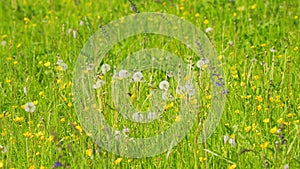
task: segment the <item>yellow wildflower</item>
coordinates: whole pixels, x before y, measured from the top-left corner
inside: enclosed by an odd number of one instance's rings
[[[87,156],[91,157],[93,152],[92,149],[87,149],[85,153],[86,153]]]
[[[269,143],[270,142],[265,142],[260,145],[260,146],[262,149],[266,149],[268,147]]]
[[[274,134],[277,133],[278,128],[276,126],[270,129],[270,133]]]
[[[229,169],[234,169],[238,166],[235,164],[231,164],[233,165],[229,165],[228,168]]]
[[[116,165],[120,163],[122,160],[122,158],[117,158],[114,162]]]
[[[270,119],[268,118],[267,118],[262,121],[265,123],[269,123]]]
[[[210,22],[208,21],[210,20],[206,19],[202,22],[206,25]]]
[[[247,126],[246,128],[245,126],[245,131],[248,132],[251,130],[251,126]]]

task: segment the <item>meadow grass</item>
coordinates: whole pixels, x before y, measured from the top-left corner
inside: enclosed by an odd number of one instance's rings
[[[204,143],[200,144],[196,142],[199,132],[195,125],[192,132],[169,152],[152,157],[137,159],[121,157],[107,151],[97,145],[88,132],[83,129],[74,109],[74,99],[72,91],[73,69],[80,51],[88,39],[99,29],[99,25],[104,25],[114,20],[134,13],[128,1],[108,1],[92,2],[80,0],[44,1],[11,0],[0,2],[0,58],[1,68],[0,95],[0,168],[50,168],[54,167],[71,168],[218,168],[300,168],[300,131],[299,127],[300,95],[299,41],[300,29],[300,5],[298,0],[280,1],[186,1],[170,1],[164,0],[134,2],[140,12],[157,12],[173,14],[194,24],[201,30],[212,29],[207,35],[218,52],[218,57],[226,76],[226,87],[229,91],[223,116],[214,134]],[[175,53],[188,62],[190,54],[184,45],[169,38],[156,35],[140,35],[122,41],[111,50],[101,64],[108,63],[113,71],[113,67],[130,53],[145,48],[161,48]],[[146,125],[135,124],[121,120],[116,111],[111,110],[105,105],[113,105],[111,97],[104,93],[112,91],[108,85],[97,91],[97,96],[103,108],[104,115],[116,130],[122,130],[125,125],[130,128],[129,136],[147,137],[167,129],[176,119],[176,106],[169,106],[161,121]],[[209,81],[204,71],[200,79],[202,95],[201,101],[202,107],[199,111],[198,123],[209,112],[211,95]],[[145,100],[150,89],[147,84],[136,83],[130,87],[132,100]],[[159,82],[166,79],[166,72],[144,73],[144,79],[149,82],[151,74],[156,77],[155,82],[157,89]],[[25,105],[32,101],[36,107],[33,113],[25,112]],[[61,59],[67,66],[66,70],[55,63]],[[142,107],[143,101],[134,103],[136,107]],[[111,77],[100,75],[107,81],[111,81]],[[152,129],[148,133],[144,133],[146,127]]]

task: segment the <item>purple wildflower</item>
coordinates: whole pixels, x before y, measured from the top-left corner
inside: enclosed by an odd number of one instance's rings
[[[58,161],[56,161],[53,166],[53,168],[56,168],[64,166],[61,164],[63,163],[61,163]]]

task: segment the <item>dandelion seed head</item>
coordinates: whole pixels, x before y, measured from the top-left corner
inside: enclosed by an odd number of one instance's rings
[[[147,118],[150,120],[154,120],[158,117],[157,116],[155,112],[148,112],[147,114]]]
[[[105,81],[104,81],[100,79],[99,78],[93,86],[94,89],[98,89],[105,85]]]
[[[205,31],[207,33],[209,33],[214,29],[210,27],[206,28]]]
[[[107,72],[111,70],[111,68],[109,64],[104,64],[101,66],[101,70],[102,74],[106,74]]]
[[[163,90],[167,91],[169,88],[169,82],[165,80],[163,81],[161,81],[159,85],[159,87],[162,91]]]
[[[185,93],[185,87],[183,86],[178,86],[176,89],[176,94],[180,95]]]
[[[60,65],[62,69],[62,71],[66,71],[68,69],[68,65],[65,63],[61,63]]]
[[[86,68],[89,72],[90,71],[94,70],[95,66],[93,63],[88,63]]]
[[[143,78],[143,74],[140,72],[135,72],[133,75],[133,81],[136,82],[140,82]]]
[[[138,122],[142,122],[143,121],[143,117],[142,113],[138,112],[137,112],[133,114],[132,117],[133,121]]]
[[[1,44],[3,47],[6,46],[7,42],[6,41],[2,41]]]
[[[195,90],[192,84],[186,84],[185,87],[185,91],[189,96],[193,96],[195,94]]]
[[[35,111],[36,107],[33,102],[29,102],[25,104],[25,111],[28,112],[33,113]]]
[[[118,74],[119,77],[121,78],[125,78],[129,77],[129,72],[126,70],[120,70]]]

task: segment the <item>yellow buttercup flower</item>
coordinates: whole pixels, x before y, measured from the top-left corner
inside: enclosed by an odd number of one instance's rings
[[[269,143],[270,142],[265,142],[260,145],[260,146],[262,149],[266,149],[268,147]]]
[[[122,158],[118,158],[114,161],[114,165],[115,163],[116,165],[120,163],[122,160]]]
[[[248,132],[250,131],[252,127],[251,126],[247,126],[246,128],[245,126],[245,131]]]
[[[93,152],[92,149],[87,149],[85,153],[86,153],[87,156],[91,157]]]
[[[267,118],[262,121],[265,123],[269,123],[270,119],[268,118]]]
[[[276,126],[270,129],[270,133],[274,134],[277,133],[278,128]]]
[[[234,169],[238,166],[235,164],[231,164],[233,165],[228,166],[228,169]]]

